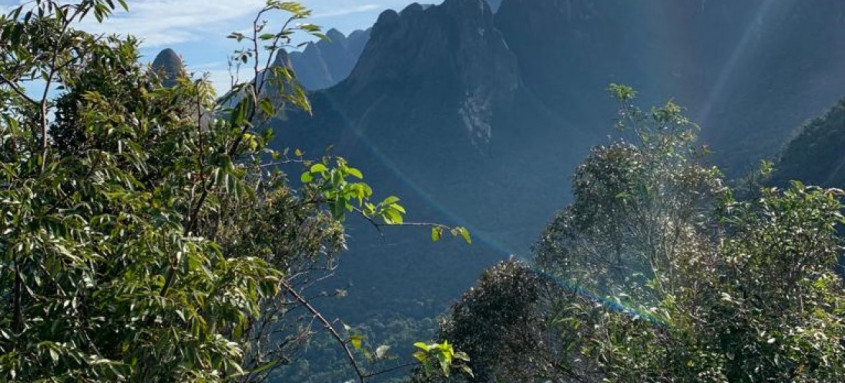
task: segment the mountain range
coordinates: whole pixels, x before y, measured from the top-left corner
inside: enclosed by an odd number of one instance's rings
[[[547,221],[568,203],[569,177],[592,146],[608,144],[618,106],[605,92],[610,83],[629,84],[639,91],[638,104],[648,106],[674,99],[701,128],[701,141],[713,152],[707,159],[733,177],[741,176],[762,159],[776,159],[776,179],[802,178],[829,185],[845,182],[842,148],[845,131],[845,104],[837,103],[845,94],[845,2],[821,0],[601,0],[499,0],[447,0],[436,6],[411,5],[400,11],[384,11],[371,29],[346,35],[329,30],[330,41],[317,42],[289,56],[299,80],[311,93],[313,114],[287,113],[277,121],[276,148],[299,148],[314,158],[329,149],[364,171],[367,181],[379,192],[398,195],[409,212],[407,220],[468,226],[474,238],[472,247],[455,241],[431,243],[428,232],[412,228],[385,229],[382,234],[363,220],[349,221],[350,249],[325,289],[345,288],[350,296],[326,306],[327,313],[357,324],[388,315],[422,319],[438,314],[476,279],[482,269],[509,255],[526,256]],[[837,105],[824,117],[813,120],[833,105]],[[821,153],[825,165],[815,165]]]
[[[330,29],[326,34],[327,39],[308,43],[303,50],[290,53],[290,61],[297,75],[297,79],[303,87],[309,90],[318,90],[331,87],[348,77],[352,69],[355,65],[369,39],[370,29],[353,31],[348,37],[336,29]]]
[[[702,141],[714,152],[708,159],[732,176],[739,176],[761,159],[774,157],[796,128],[834,104],[845,92],[845,39],[838,38],[845,25],[845,3],[818,0],[800,1],[657,0],[648,2],[567,0],[503,1],[496,14],[483,0],[449,0],[428,9],[414,3],[400,12],[386,11],[378,19],[356,65],[347,78],[331,88],[313,93],[314,116],[294,115],[280,125],[278,147],[298,147],[316,155],[328,146],[366,171],[377,190],[388,190],[404,198],[412,219],[468,225],[479,240],[471,249],[451,246],[410,245],[409,235],[387,235],[385,242],[364,225],[353,229],[352,253],[339,271],[337,281],[353,282],[364,294],[363,302],[351,298],[355,306],[378,310],[387,301],[414,301],[423,285],[438,302],[468,285],[482,267],[512,253],[524,255],[552,213],[566,205],[569,175],[591,146],[607,143],[617,106],[604,91],[610,83],[626,83],[640,91],[640,104],[649,105],[672,99],[687,107],[687,114],[702,127]],[[413,279],[395,275],[397,269],[415,275]]]

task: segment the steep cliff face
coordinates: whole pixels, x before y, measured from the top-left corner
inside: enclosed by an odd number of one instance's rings
[[[294,52],[290,53],[291,63],[297,74],[297,78],[304,87],[309,90],[318,90],[328,88],[347,78],[357,62],[369,38],[370,29],[354,31],[348,37],[335,29],[331,29],[326,34],[329,39],[313,43],[309,43],[302,52]]]
[[[350,106],[351,113],[368,109],[391,110],[401,115],[407,112],[455,116],[454,111],[458,112],[459,124],[471,141],[480,146],[486,145],[490,140],[493,109],[496,105],[509,101],[517,85],[516,61],[494,24],[492,12],[485,2],[480,0],[449,1],[439,6],[425,8],[418,4],[412,4],[401,12],[387,11],[381,15],[373,29],[371,38],[349,80],[340,85],[341,91],[355,100]],[[440,121],[439,125],[447,124],[449,131],[435,132],[453,134],[451,127],[455,125],[452,121]]]

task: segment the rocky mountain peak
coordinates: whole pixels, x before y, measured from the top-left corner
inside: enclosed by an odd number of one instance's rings
[[[174,50],[168,48],[161,51],[154,60],[151,66],[153,72],[161,77],[163,86],[170,87],[175,85],[178,78],[185,76],[185,71],[183,62],[181,58]]]
[[[389,9],[380,15],[360,60],[346,84],[353,93],[365,93],[370,89],[384,86],[394,88],[402,84],[423,83],[433,88],[431,92],[439,92],[442,99],[454,100],[463,125],[474,143],[479,146],[489,141],[492,134],[493,111],[497,103],[505,101],[518,85],[516,60],[495,25],[492,11],[485,0],[447,0],[440,5],[425,7],[415,2],[398,13]]]
[[[293,66],[290,55],[288,53],[285,49],[280,49],[276,52],[276,56],[273,65],[279,67],[293,68]]]
[[[307,44],[303,52],[290,52],[290,62],[296,73],[299,81],[306,89],[313,90],[325,89],[335,85],[347,78],[358,60],[369,38],[370,30],[357,30],[346,36],[337,29],[333,28],[326,32],[328,39]]]
[[[331,41],[336,42],[342,41],[346,39],[346,36],[341,32],[335,28],[332,28],[326,32],[326,35]]]

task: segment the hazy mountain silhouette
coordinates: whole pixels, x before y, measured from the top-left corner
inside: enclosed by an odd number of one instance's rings
[[[291,62],[297,74],[298,81],[308,90],[316,90],[328,88],[335,85],[346,78],[352,70],[361,54],[370,34],[370,29],[353,31],[348,37],[335,29],[330,29],[325,35],[330,39],[308,43],[302,52],[294,52],[290,53]]]

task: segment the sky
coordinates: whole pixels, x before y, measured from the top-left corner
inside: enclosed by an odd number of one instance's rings
[[[266,0],[127,0],[130,12],[119,11],[102,24],[98,24],[91,18],[81,28],[97,33],[110,33],[131,34],[141,39],[142,62],[150,62],[163,48],[172,48],[183,57],[189,71],[197,73],[208,73],[220,93],[229,83],[227,58],[238,45],[225,37],[231,32],[248,30],[255,15]],[[380,13],[387,9],[401,10],[413,0],[301,0],[300,3],[312,10],[312,17],[306,21],[319,25],[326,31],[335,28],[346,34],[358,29],[365,29],[372,26]],[[29,0],[0,0],[0,13],[5,11]],[[283,14],[277,13],[276,20]],[[441,2],[437,0],[425,2]]]

